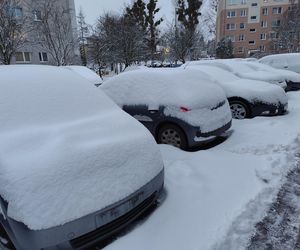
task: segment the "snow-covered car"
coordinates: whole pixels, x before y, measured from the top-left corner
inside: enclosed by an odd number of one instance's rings
[[[279,74],[283,76],[287,85],[286,89],[284,90],[288,91],[299,90],[300,88],[300,74],[298,73],[287,70],[281,69],[276,69],[268,65],[257,62],[243,62],[254,70],[257,71],[264,71],[269,72],[272,74]]]
[[[264,57],[259,60],[260,63],[266,64],[275,68],[280,69],[284,69],[292,71],[300,74],[300,53],[286,53],[288,54],[283,54],[269,55]]]
[[[300,82],[299,78],[300,74],[300,53],[293,53],[289,54],[283,54],[266,56],[259,60],[260,64],[265,66],[268,67],[268,66],[274,69],[276,69],[283,73],[284,72],[289,75],[291,79],[287,79],[287,91],[291,91],[300,90]],[[298,76],[297,78],[295,77]]]
[[[103,81],[97,73],[90,69],[84,66],[79,66],[76,65],[72,66],[64,66],[67,68],[71,70],[77,74],[84,78],[88,81],[93,84],[97,87],[99,87],[103,82]]]
[[[188,72],[191,69],[199,71],[199,78],[206,77],[209,75],[209,77],[223,88],[225,92],[229,102],[233,118],[238,119],[251,118],[260,115],[275,115],[284,114],[288,108],[288,102],[286,94],[281,87],[264,82],[240,78],[233,74],[221,68],[210,65],[196,65],[192,66],[187,66],[183,68]]]
[[[281,75],[276,73],[272,73],[261,70],[254,70],[250,67],[248,66],[246,61],[233,59],[216,59],[218,60],[204,61],[197,61],[191,62],[187,65],[198,65],[202,64],[213,65],[213,66],[221,68],[230,72],[241,78],[262,81],[269,82],[269,83],[278,85],[284,89],[287,87],[284,76]]]
[[[207,79],[199,80],[197,72],[189,71],[189,75],[182,74],[182,70],[176,69],[149,69],[145,70],[140,70],[123,73],[110,79],[103,84],[100,88],[106,92],[119,106],[146,126],[154,136],[158,143],[169,144],[184,149],[196,146],[206,141],[212,140],[217,136],[221,135],[231,127],[231,122],[232,118],[229,105],[224,91],[218,86]]]
[[[96,90],[83,79],[71,71],[62,67],[46,66],[0,66],[1,85],[0,98],[0,225],[0,250],[6,244],[13,244],[17,250],[56,249],[88,249],[96,243],[111,235],[132,221],[156,201],[163,187],[164,177],[163,164],[157,144],[147,129],[121,109],[100,90]]]

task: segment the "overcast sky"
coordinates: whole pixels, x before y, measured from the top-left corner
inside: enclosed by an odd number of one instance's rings
[[[132,2],[132,0],[75,0],[76,7],[77,11],[77,15],[81,6],[86,17],[86,22],[90,24],[95,24],[96,21],[98,17],[102,14],[106,12],[112,12],[121,13],[124,8],[125,5]],[[158,5],[161,9],[160,16],[164,18],[167,22],[165,22],[165,24],[168,22],[172,22],[174,14],[173,0],[158,0]]]

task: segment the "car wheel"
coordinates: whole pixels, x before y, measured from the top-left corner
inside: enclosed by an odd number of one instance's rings
[[[249,111],[249,110],[246,104],[240,101],[231,101],[230,104],[230,108],[232,113],[232,117],[235,119],[244,119],[250,116]]]
[[[158,143],[161,144],[168,144],[182,149],[186,149],[187,147],[187,141],[185,133],[182,130],[182,129],[175,125],[171,124],[166,124],[159,129],[158,136]]]

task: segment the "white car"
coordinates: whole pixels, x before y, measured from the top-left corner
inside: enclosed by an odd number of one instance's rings
[[[281,87],[260,81],[240,78],[233,74],[221,68],[210,65],[189,65],[184,68],[188,76],[188,71],[191,69],[199,71],[199,78],[206,77],[207,75],[224,89],[229,102],[233,118],[238,119],[250,118],[261,115],[277,115],[284,114],[288,108],[288,102],[287,97],[284,91]]]
[[[183,74],[182,70],[178,69],[142,69],[123,73],[108,80],[99,87],[109,95],[123,109],[142,123],[149,129],[158,143],[169,144],[184,149],[197,146],[205,141],[209,141],[221,135],[231,127],[231,122],[232,118],[229,105],[225,94],[223,90],[209,79],[199,79],[197,72],[190,71],[189,75]]]
[[[230,72],[241,78],[262,81],[269,82],[269,83],[278,85],[284,89],[287,87],[284,76],[280,74],[272,73],[261,70],[255,70],[247,65],[247,62],[242,60],[230,59],[217,59],[219,60],[203,61],[196,61],[188,63],[187,65],[198,65],[202,64],[213,65],[213,66],[221,68]]]
[[[17,250],[58,249],[89,249],[96,244],[127,225],[155,202],[162,189],[164,180],[163,162],[158,148],[151,134],[141,124],[124,112],[100,90],[96,89],[85,80],[64,67],[19,65],[17,66],[0,66],[1,86],[0,101],[0,249],[14,246]]]
[[[266,64],[275,68],[280,69],[284,69],[292,71],[300,74],[300,53],[286,53],[288,54],[283,54],[269,55],[264,57],[259,60],[260,63]]]
[[[93,84],[97,87],[100,86],[103,82],[103,81],[97,73],[90,69],[84,66],[79,66],[73,65],[75,66],[64,66],[67,68],[71,70],[80,76],[84,78],[88,81]]]
[[[297,75],[298,75],[298,78],[289,80],[287,82],[287,86],[288,84],[287,90],[300,90],[300,82],[299,78],[300,72],[300,53],[292,53],[290,54],[282,54],[266,56],[259,60],[260,64],[264,65],[265,66],[269,66],[275,69],[282,71],[284,70],[284,71],[289,73],[290,77]]]

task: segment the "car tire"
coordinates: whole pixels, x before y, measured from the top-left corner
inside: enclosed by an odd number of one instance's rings
[[[233,100],[228,103],[230,103],[230,107],[232,114],[232,118],[234,119],[238,119],[240,120],[251,117],[250,116],[250,112],[248,107],[247,104],[242,101],[234,100]]]
[[[185,133],[183,132],[181,128],[173,124],[165,124],[159,129],[157,137],[157,140],[159,144],[166,144],[170,145],[183,149],[187,149],[188,145],[187,146],[187,141]]]

